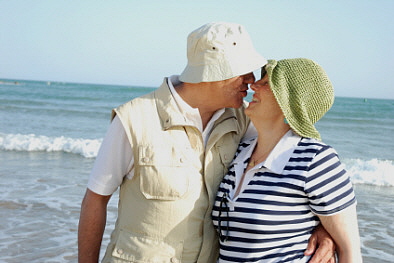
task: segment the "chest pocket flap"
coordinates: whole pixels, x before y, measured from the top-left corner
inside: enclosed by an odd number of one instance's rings
[[[188,168],[190,168],[185,154],[179,150],[172,147],[142,146],[138,148],[138,168],[140,179],[140,189],[143,195],[148,199],[171,200],[175,200],[183,198],[187,193],[189,189],[189,179]]]

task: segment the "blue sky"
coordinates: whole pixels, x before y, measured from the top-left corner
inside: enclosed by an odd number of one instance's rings
[[[277,59],[300,57],[313,59],[324,67],[335,87],[337,96],[394,99],[394,0],[377,0],[373,1],[357,0],[334,1],[330,0],[252,0],[239,1],[227,0],[205,1],[174,0],[170,1],[96,0],[0,0],[0,78],[125,85],[154,87],[161,84],[163,77],[181,73],[186,63],[186,37],[191,31],[208,22],[221,21],[240,23],[245,26],[251,37],[257,50],[268,59]]]

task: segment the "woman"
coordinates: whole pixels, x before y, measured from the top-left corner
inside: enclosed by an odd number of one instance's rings
[[[311,258],[303,254],[313,229],[321,222],[336,242],[339,262],[361,262],[360,242],[357,221],[355,195],[350,181],[334,149],[320,141],[320,134],[313,125],[333,106],[334,94],[332,85],[323,69],[313,61],[306,59],[287,59],[279,61],[271,60],[262,70],[262,78],[250,86],[254,92],[253,98],[245,112],[250,118],[258,132],[258,137],[241,143],[227,174],[220,185],[212,214],[214,224],[220,236],[220,262],[306,262]]]

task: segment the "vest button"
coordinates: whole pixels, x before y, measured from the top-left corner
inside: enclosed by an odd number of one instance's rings
[[[173,257],[172,256],[171,261],[173,263],[179,263],[180,262],[177,258]]]
[[[120,249],[120,247],[117,251],[118,254],[121,255],[124,253],[123,249]]]
[[[149,161],[149,157],[144,157],[140,160],[144,163],[145,163]]]

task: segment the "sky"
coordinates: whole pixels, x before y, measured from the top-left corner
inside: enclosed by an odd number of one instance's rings
[[[164,77],[182,73],[187,62],[186,53],[187,36],[190,32],[206,23],[222,21],[242,24],[250,35],[257,51],[268,59],[280,59],[302,57],[314,60],[325,69],[335,88],[337,96],[350,97],[394,99],[394,0],[344,0],[340,1],[324,0],[215,0],[181,0],[136,1],[127,0],[0,0],[0,79],[18,79],[118,85],[155,87],[160,85]]]

